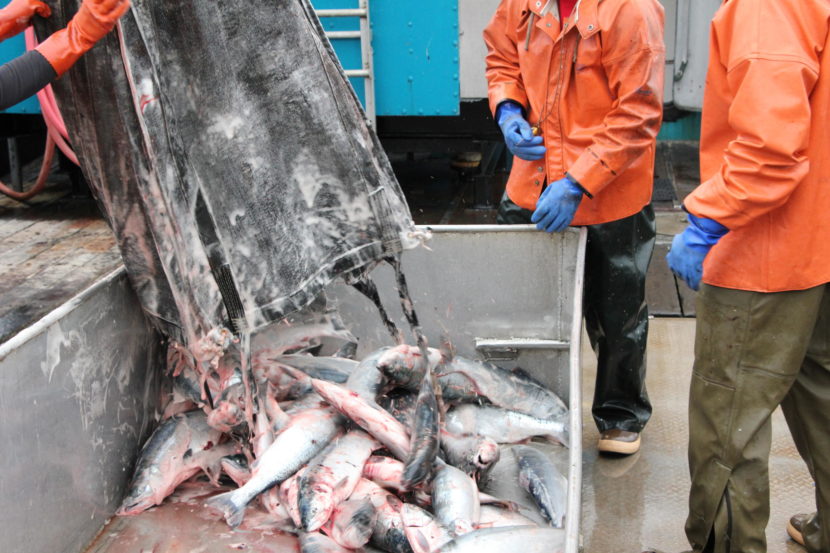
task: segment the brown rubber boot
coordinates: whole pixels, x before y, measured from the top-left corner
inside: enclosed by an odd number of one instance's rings
[[[598,451],[605,453],[611,453],[623,455],[630,455],[636,453],[640,448],[641,441],[639,433],[617,429],[611,429],[601,433],[598,444]]]
[[[787,532],[791,539],[802,546],[806,546],[803,535],[803,528],[812,515],[810,514],[803,513],[801,514],[797,514],[790,518],[787,525]]]

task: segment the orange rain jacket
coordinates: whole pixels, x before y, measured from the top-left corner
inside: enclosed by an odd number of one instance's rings
[[[656,138],[661,123],[665,50],[663,40],[663,9],[657,0],[580,0],[568,20],[560,25],[556,0],[550,0],[554,9],[541,16],[546,0],[503,0],[483,34],[489,51],[486,59],[490,106],[493,113],[501,102],[510,99],[524,106],[531,126],[540,126],[547,152],[543,161],[525,161],[515,157],[506,192],[514,204],[534,210],[543,184],[561,179],[568,171],[593,198],[583,198],[572,225],[596,224],[620,219],[638,213],[651,199]]]
[[[734,289],[769,292],[805,289],[830,282],[830,134],[827,127],[830,114],[830,3],[826,0],[727,0],[713,20],[710,43],[710,60],[704,101],[701,143],[701,184],[685,201],[686,208],[695,215],[713,219],[731,229],[704,259],[704,283]]]

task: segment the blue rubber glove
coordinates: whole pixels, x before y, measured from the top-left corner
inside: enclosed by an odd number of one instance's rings
[[[546,150],[541,136],[534,136],[531,125],[524,119],[521,106],[514,102],[506,101],[498,106],[496,116],[496,120],[503,134],[507,147],[513,155],[527,161],[535,161],[543,158]]]
[[[549,185],[543,192],[537,203],[537,207],[531,218],[531,222],[536,223],[537,229],[549,232],[561,232],[569,226],[582,199],[583,190],[569,178],[566,177]]]
[[[714,245],[727,233],[728,229],[716,221],[688,214],[689,225],[682,233],[675,236],[670,250],[667,256],[668,265],[674,274],[683,280],[693,290],[698,291],[700,284],[703,270],[702,265],[706,256]]]

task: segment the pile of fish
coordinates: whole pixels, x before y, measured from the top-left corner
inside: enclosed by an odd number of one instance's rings
[[[345,357],[310,355],[304,339],[286,339],[281,346],[254,352],[250,370],[230,343],[230,335],[219,332],[210,337],[200,350],[207,352],[201,359],[173,349],[169,359],[173,390],[163,420],[142,449],[129,491],[117,514],[132,516],[162,503],[182,482],[203,473],[215,484],[232,481],[238,487],[209,498],[204,505],[223,515],[230,527],[242,525],[249,505],[265,509],[281,529],[297,534],[302,553],[335,552],[378,549],[391,553],[496,552],[519,546],[525,551],[555,552],[563,545],[567,481],[547,456],[531,445],[512,445],[538,438],[568,446],[568,409],[554,393],[525,374],[432,349],[403,345],[379,349],[358,362]],[[507,454],[516,458],[514,478],[538,507],[535,513],[482,491],[495,464]]]

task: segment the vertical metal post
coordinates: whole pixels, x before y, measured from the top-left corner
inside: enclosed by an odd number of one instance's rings
[[[22,173],[22,167],[20,163],[17,139],[16,137],[9,137],[7,140],[7,147],[9,164],[11,181],[11,186],[13,190],[23,192]]]
[[[365,112],[373,128],[376,128],[375,80],[374,80],[373,57],[372,38],[368,0],[360,0],[359,7],[365,11],[365,16],[361,17],[360,22],[360,34],[362,63],[363,69],[369,73],[364,82]]]

